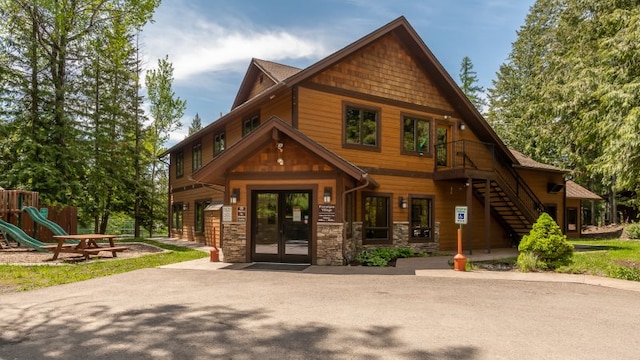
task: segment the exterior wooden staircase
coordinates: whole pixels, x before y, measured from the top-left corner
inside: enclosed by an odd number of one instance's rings
[[[488,198],[492,215],[504,228],[508,229],[515,243],[524,235],[528,233],[542,210],[541,203],[530,188],[506,159],[495,153],[493,144],[475,142],[467,140],[462,140],[446,144],[449,155],[450,166],[437,166],[435,179],[471,179],[470,185],[474,196],[484,204]],[[489,193],[486,197],[487,183]],[[436,147],[436,152],[443,150]]]

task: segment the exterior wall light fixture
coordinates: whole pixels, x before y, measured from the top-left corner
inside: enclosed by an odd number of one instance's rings
[[[408,206],[407,200],[404,197],[400,196],[399,199],[399,207],[403,209],[406,209]]]
[[[235,206],[240,199],[240,189],[238,188],[234,188],[231,195],[230,196],[230,204]]]
[[[332,188],[330,187],[325,187],[324,189],[323,200],[325,204],[327,204],[331,203],[332,197]]]
[[[183,211],[187,211],[189,208],[189,204],[190,203],[186,202],[182,204],[182,207]]]

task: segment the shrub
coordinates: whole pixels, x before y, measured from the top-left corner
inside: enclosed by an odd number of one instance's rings
[[[527,256],[522,253],[532,253],[538,257],[537,266],[542,269],[554,269],[560,266],[570,264],[573,251],[573,246],[567,240],[565,235],[563,235],[559,227],[548,213],[542,213],[534,225],[530,233],[524,236],[518,248],[521,253],[518,258],[518,262],[520,262],[520,256]]]
[[[356,256],[356,260],[360,262],[363,266],[387,266],[389,262],[395,259],[400,258],[406,258],[414,256],[415,254],[413,250],[409,248],[400,248],[396,249],[392,248],[376,248],[374,249],[367,249],[362,251]]]
[[[538,263],[538,259],[537,255],[531,252],[524,252],[520,253],[517,259],[517,263],[518,267],[521,272],[531,272],[539,270]]]
[[[626,227],[626,231],[628,235],[629,239],[640,239],[640,223],[631,223]]]

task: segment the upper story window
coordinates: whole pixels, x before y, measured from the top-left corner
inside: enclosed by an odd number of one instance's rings
[[[379,149],[379,110],[358,107],[349,105],[345,107],[344,130],[344,142],[345,146],[351,146],[372,149]]]
[[[222,132],[217,134],[214,137],[214,156],[216,156],[225,150],[225,134],[226,133]]]
[[[431,136],[431,121],[426,119],[409,116],[403,116],[403,120],[402,151],[405,152],[423,154],[430,154],[431,152],[430,140]]]
[[[182,177],[184,174],[184,152],[180,152],[175,155],[175,170],[176,178]]]
[[[243,136],[245,136],[255,130],[260,124],[260,122],[259,115],[253,115],[243,121]]]
[[[192,171],[195,171],[201,168],[202,164],[202,147],[200,143],[197,144],[192,147]]]

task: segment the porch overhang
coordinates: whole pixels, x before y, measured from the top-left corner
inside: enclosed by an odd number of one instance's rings
[[[238,142],[208,162],[200,169],[192,174],[192,179],[197,182],[208,184],[225,186],[228,172],[273,140],[277,140],[279,136],[284,135],[291,139],[315,154],[338,170],[354,179],[357,183],[368,184],[368,188],[378,188],[379,184],[365,171],[326,148],[277,117],[273,116],[254,131],[243,138]]]

